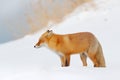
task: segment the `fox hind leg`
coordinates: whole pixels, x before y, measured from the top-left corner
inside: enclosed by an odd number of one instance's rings
[[[92,53],[89,53],[88,55],[89,57],[92,61],[94,65],[94,67],[99,67],[99,64],[96,57],[96,54]]]
[[[83,54],[80,54],[80,57],[82,61],[83,65],[83,66],[87,66],[87,55],[85,53],[81,53]]]

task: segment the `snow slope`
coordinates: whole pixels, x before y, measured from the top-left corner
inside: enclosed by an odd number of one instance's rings
[[[83,31],[88,31],[94,33],[100,42],[103,48],[107,66],[106,68],[94,68],[91,61],[88,58],[88,67],[83,67],[80,58],[79,60],[79,55],[73,55],[71,58],[71,66],[69,67],[64,68],[60,67],[60,61],[58,56],[54,54],[55,53],[51,51],[44,47],[43,47],[39,49],[34,49],[33,47],[39,38],[42,32],[44,32],[44,31],[36,33],[37,34],[26,36],[19,40],[0,45],[0,80],[119,80],[120,78],[119,73],[120,75],[120,68],[119,70],[120,65],[119,60],[120,62],[120,55],[118,51],[119,50],[119,46],[120,36],[119,38],[120,30],[119,28],[120,24],[120,15],[119,17],[120,11],[120,1],[114,0],[115,1],[109,0],[108,1],[105,6],[100,5],[99,10],[94,10],[83,12],[79,14],[77,14],[68,18],[60,24],[54,26],[58,26],[51,29],[53,29],[55,33],[59,33],[62,34],[78,32]]]

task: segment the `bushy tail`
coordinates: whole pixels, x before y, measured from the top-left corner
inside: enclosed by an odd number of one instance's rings
[[[97,61],[99,65],[99,67],[106,67],[105,60],[103,53],[102,48],[99,42],[97,53],[96,55]]]

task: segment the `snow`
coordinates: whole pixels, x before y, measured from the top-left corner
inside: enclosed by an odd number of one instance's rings
[[[103,48],[105,58],[107,67],[105,68],[94,68],[92,63],[88,58],[88,65],[87,67],[83,67],[79,55],[75,55],[71,56],[71,62],[70,67],[61,67],[59,57],[53,52],[47,48],[43,47],[38,49],[33,48],[34,45],[38,40],[40,36],[44,31],[36,33],[37,34],[25,36],[24,38],[14,41],[5,44],[1,44],[0,47],[0,80],[119,80],[120,78],[119,73],[120,75],[120,68],[119,70],[120,65],[119,60],[120,62],[119,46],[120,36],[119,38],[120,30],[119,32],[120,20],[120,15],[119,17],[120,11],[120,1],[114,0],[115,1],[109,0],[108,1],[105,6],[99,6],[101,7],[97,10],[92,10],[80,13],[72,16],[68,18],[60,24],[54,26],[58,26],[52,28],[55,33],[63,34],[83,31],[87,31],[91,32],[96,35],[96,36],[100,42]]]

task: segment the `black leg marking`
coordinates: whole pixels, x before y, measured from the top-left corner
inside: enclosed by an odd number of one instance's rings
[[[65,66],[69,66],[69,64],[66,58],[65,65]]]

